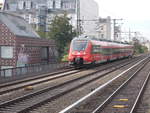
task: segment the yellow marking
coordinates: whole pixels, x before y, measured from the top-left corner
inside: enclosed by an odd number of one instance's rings
[[[128,99],[119,99],[119,101],[128,101]]]
[[[33,90],[34,89],[33,86],[27,86],[23,89],[28,90]]]
[[[128,101],[128,99],[115,99],[115,101]]]
[[[113,108],[126,108],[128,106],[122,105],[114,105]]]

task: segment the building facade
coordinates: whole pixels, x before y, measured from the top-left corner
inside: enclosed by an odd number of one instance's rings
[[[150,41],[148,39],[143,45],[147,47],[148,49],[149,52],[150,50]]]
[[[109,16],[106,18],[99,18],[99,23],[98,21],[99,26],[98,24],[97,29],[98,36],[99,38],[111,40],[111,18]]]
[[[3,3],[0,3],[0,9],[1,11],[3,7]]]
[[[33,26],[37,29],[36,30],[42,29],[43,31],[47,31],[49,30],[48,27],[51,21],[55,15],[60,15],[65,12],[66,13],[69,15],[67,16],[71,18],[71,23],[76,29],[77,23],[77,2],[80,2],[80,7],[79,11],[80,15],[82,29],[83,33],[88,34],[95,34],[96,22],[94,21],[87,21],[90,20],[97,19],[98,17],[98,7],[97,3],[93,0],[5,0],[4,6],[3,10],[6,11],[13,13],[15,13],[21,16]]]
[[[18,16],[12,14],[1,12],[0,13],[0,69],[4,69],[8,68],[19,67],[28,65],[45,63],[52,62],[56,61],[57,54],[55,42],[51,40],[41,39],[39,36],[26,21],[22,18]]]
[[[80,19],[84,21],[81,21],[81,27],[83,27],[83,33],[87,34],[88,35],[94,35],[94,37],[97,33],[96,30],[97,22],[99,15],[98,17],[99,13],[98,4],[93,0],[80,0]]]

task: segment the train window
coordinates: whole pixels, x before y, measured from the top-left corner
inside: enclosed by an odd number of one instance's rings
[[[92,49],[92,53],[96,53],[94,54],[98,53],[101,53],[102,50],[99,45],[93,45]]]
[[[117,48],[112,48],[112,54],[117,54],[118,52]]]
[[[72,47],[74,51],[82,51],[86,49],[88,42],[89,41],[81,40],[75,40],[74,42],[73,40]]]
[[[102,54],[105,55],[111,55],[112,53],[112,49],[110,48],[102,48]]]

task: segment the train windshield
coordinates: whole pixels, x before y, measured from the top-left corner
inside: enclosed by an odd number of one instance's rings
[[[86,49],[88,41],[86,40],[74,40],[72,44],[72,47],[74,51],[82,51]]]

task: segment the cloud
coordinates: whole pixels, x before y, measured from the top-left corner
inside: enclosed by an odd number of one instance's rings
[[[99,4],[99,8],[100,16],[107,15],[113,16],[116,15],[114,16],[130,19],[136,19],[141,20],[147,18],[145,19],[150,19],[150,17],[149,13],[150,7],[149,8],[150,1],[148,0],[94,0]],[[103,11],[105,12],[102,12]]]
[[[150,6],[149,8],[150,1],[148,0],[95,0],[99,5],[99,16],[103,17],[110,16],[112,17],[110,18],[122,18],[124,19],[123,24],[124,22],[123,26],[127,28],[125,29],[131,28],[132,31],[137,31],[141,32],[144,36],[149,37],[150,35],[149,28],[150,30],[150,14],[149,16]]]

